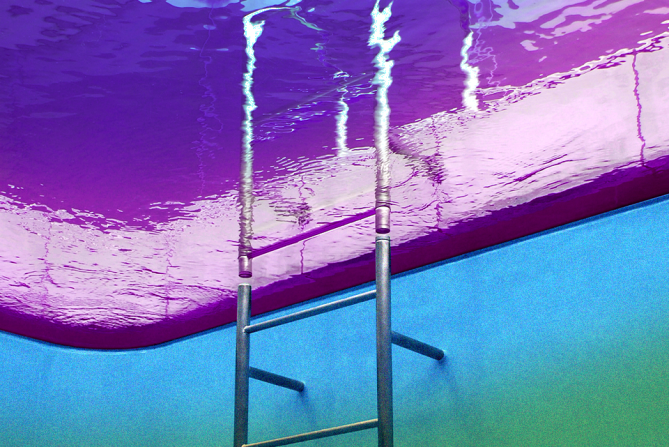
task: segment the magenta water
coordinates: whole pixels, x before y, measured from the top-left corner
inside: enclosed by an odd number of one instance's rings
[[[240,224],[240,168],[245,122],[252,127],[252,217],[249,239],[253,261],[254,313],[264,312],[372,280],[376,175],[375,129],[379,124],[378,46],[370,45],[374,1],[218,2],[175,0],[169,2],[16,0],[0,13],[0,329],[66,345],[102,348],[144,347],[234,321]],[[387,54],[391,75],[386,86],[394,272],[399,272],[526,235],[669,192],[669,132],[665,123],[669,101],[668,7],[664,1],[421,1],[397,0],[390,6],[382,37],[400,37]],[[249,71],[249,43],[244,31],[244,17],[254,13],[251,23],[265,22],[253,47],[254,69]]]

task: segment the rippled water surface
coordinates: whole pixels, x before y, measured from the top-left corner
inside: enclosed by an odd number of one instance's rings
[[[394,270],[403,271],[669,192],[669,128],[665,122],[669,109],[669,7],[665,0],[423,1],[294,1],[281,4],[268,1],[15,0],[0,11],[0,329],[63,344],[105,348],[144,346],[234,321],[238,256],[242,250],[253,259],[254,310],[262,313],[373,279],[374,208],[379,152],[387,148]]]

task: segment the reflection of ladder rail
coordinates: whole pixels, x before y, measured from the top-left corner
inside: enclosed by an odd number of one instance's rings
[[[236,348],[234,447],[269,447],[280,446],[373,428],[378,428],[379,447],[393,447],[392,355],[391,348],[392,343],[437,360],[444,359],[444,351],[391,330],[390,259],[390,239],[388,235],[376,236],[376,290],[340,300],[288,315],[259,323],[250,325],[251,301],[251,285],[242,283],[238,289]],[[252,378],[300,392],[304,391],[304,383],[249,366],[250,343],[250,334],[259,331],[324,313],[370,300],[376,298],[377,398],[378,418],[374,419],[267,441],[248,444],[249,379]]]

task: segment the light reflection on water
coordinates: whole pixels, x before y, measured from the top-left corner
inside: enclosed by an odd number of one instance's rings
[[[461,68],[466,75],[465,83],[465,87],[462,93],[463,101],[462,105],[469,111],[478,111],[479,107],[476,95],[476,90],[479,85],[479,81],[478,77],[479,73],[478,67],[474,67],[469,64],[469,52],[472,46],[473,32],[469,32],[463,41],[461,52],[462,61],[460,65]]]
[[[4,329],[65,343],[107,347],[147,344],[215,326],[233,318],[241,191],[254,192],[253,219],[254,280],[259,311],[301,300],[320,292],[366,280],[364,260],[373,247],[376,158],[375,115],[380,91],[374,59],[380,51],[368,45],[374,2],[343,1],[333,5],[302,1],[298,9],[264,11],[262,36],[252,45],[256,68],[250,70],[240,3],[221,8],[176,8],[163,3],[132,3],[120,8],[95,9],[85,0],[77,0],[69,9],[46,5],[15,8],[2,19],[20,32],[0,40],[4,64],[0,71],[1,100],[0,203],[0,311],[12,318]],[[390,53],[393,83],[386,89],[389,115],[376,119],[387,124],[393,218],[392,236],[400,265],[407,268],[421,263],[409,255],[434,242],[435,233],[451,239],[513,216],[512,208],[592,183],[611,173],[622,176],[643,164],[645,172],[661,173],[669,147],[669,136],[663,121],[669,102],[664,84],[669,78],[666,23],[669,13],[660,1],[522,2],[424,2],[419,10],[410,2],[394,0],[385,36],[401,35]],[[240,184],[240,152],[252,149],[254,163]],[[11,324],[19,315],[56,325]],[[102,335],[75,335],[67,330],[84,327]]]

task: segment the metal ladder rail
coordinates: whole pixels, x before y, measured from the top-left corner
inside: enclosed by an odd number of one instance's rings
[[[378,428],[379,447],[393,447],[392,355],[391,346],[393,344],[440,361],[446,356],[442,350],[391,330],[390,295],[390,239],[388,235],[376,236],[376,291],[364,293],[256,324],[250,325],[251,289],[250,284],[241,284],[238,289],[237,330],[237,347],[235,381],[235,402],[234,447],[269,447],[285,445],[373,428]],[[248,419],[249,379],[252,378],[300,392],[304,389],[305,383],[249,366],[250,334],[256,332],[367,301],[376,298],[377,398],[377,406],[378,418],[371,420],[260,442],[248,444]]]

